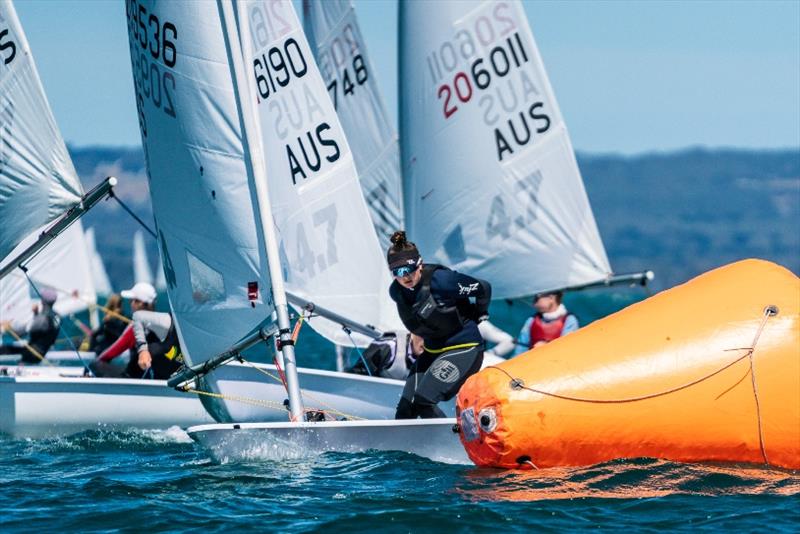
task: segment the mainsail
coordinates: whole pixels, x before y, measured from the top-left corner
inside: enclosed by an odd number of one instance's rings
[[[287,0],[276,0],[271,2],[245,1],[237,3],[240,38],[246,65],[253,65],[250,82],[257,97],[257,112],[275,221],[280,237],[287,290],[356,322],[373,325],[382,330],[402,328],[394,306],[389,305],[388,288],[390,281],[384,258],[361,189],[352,154],[333,105],[291,2]],[[329,340],[340,343],[350,343],[339,324],[315,318],[310,324]]]
[[[410,234],[428,261],[438,261],[491,281],[495,298],[513,298],[541,291],[603,280],[611,271],[586,194],[571,143],[521,4],[518,0],[453,2],[401,2],[400,7],[400,113],[401,151],[406,222]]]
[[[134,84],[153,207],[170,304],[186,356],[190,363],[202,362],[226,350],[248,334],[272,324],[274,309],[263,234],[257,223],[254,184],[245,160],[242,136],[221,25],[216,4],[199,2],[127,1],[126,5]]]
[[[80,201],[83,191],[46,99],[29,46],[13,6],[9,0],[0,0],[0,259],[6,258],[17,245],[33,232],[40,228]]]
[[[303,0],[305,30],[325,84],[351,146],[362,189],[383,250],[389,247],[389,236],[396,230],[404,227],[398,140],[380,94],[374,69],[369,59],[352,4],[349,0]]]
[[[134,283],[144,282],[153,285],[153,277],[148,259],[142,231],[138,230],[134,235],[132,249],[133,252],[132,257],[133,265]]]

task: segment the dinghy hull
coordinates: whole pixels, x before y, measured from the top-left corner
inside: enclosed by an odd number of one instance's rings
[[[800,279],[784,268],[764,261],[747,260],[719,268],[601,320],[577,332],[472,376],[458,394],[462,441],[471,459],[478,465],[511,468],[586,465],[624,457],[654,457],[687,462],[714,461],[763,464],[800,469],[800,322],[799,309]]]
[[[34,438],[69,434],[98,428],[125,429],[136,428],[155,429],[215,422],[204,407],[201,399],[214,401],[219,398],[192,392],[183,393],[167,387],[166,381],[152,380],[97,378],[59,376],[72,371],[81,371],[80,367],[37,367],[8,367],[9,376],[0,376],[0,432],[19,438]],[[308,409],[322,411],[337,418],[349,417],[388,419],[393,417],[404,382],[343,373],[301,368],[299,372],[303,385],[302,392]],[[259,421],[284,422],[288,420],[288,412],[284,405],[286,392],[273,365],[232,363],[217,369],[214,395],[225,397],[229,422]],[[449,402],[442,407],[448,415],[454,413],[454,402]]]
[[[191,427],[186,431],[218,461],[265,459],[276,460],[305,457],[326,452],[339,452],[358,453],[371,450],[408,452],[437,461],[449,463],[468,464],[468,459],[454,431],[455,419],[445,419],[364,421],[339,421],[296,423],[254,423],[206,425]]]
[[[95,429],[113,430],[138,429],[165,429],[175,425],[183,427],[213,421],[195,395],[179,392],[167,387],[165,381],[152,380],[57,377],[52,376],[0,377],[0,432],[18,438],[37,438],[64,435]]]

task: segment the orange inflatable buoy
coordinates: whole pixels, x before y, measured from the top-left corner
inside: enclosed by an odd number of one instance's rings
[[[762,260],[745,260],[709,272],[684,284],[658,294],[555,341],[473,375],[459,391],[457,402],[461,440],[470,458],[478,465],[512,468],[589,465],[618,458],[652,457],[685,462],[711,461],[757,463],[800,469],[800,279],[785,268]]]

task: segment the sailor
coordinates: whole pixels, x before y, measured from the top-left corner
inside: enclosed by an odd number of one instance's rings
[[[133,313],[133,330],[135,338],[136,356],[131,358],[126,370],[126,375],[133,378],[144,378],[167,379],[179,368],[183,365],[183,357],[174,321],[169,313],[142,310]]]
[[[533,303],[537,312],[525,322],[517,339],[517,346],[514,356],[540,346],[578,329],[579,325],[577,318],[569,312],[562,302],[563,295],[561,291],[540,292],[534,296]]]
[[[106,313],[102,323],[97,329],[92,332],[89,350],[97,354],[101,353],[110,346],[121,336],[125,329],[126,325],[122,311],[122,300],[120,294],[111,294],[108,298],[105,304]]]
[[[418,355],[412,366],[396,411],[396,419],[446,417],[437,403],[451,399],[468,377],[480,369],[483,359],[484,342],[478,329],[478,323],[488,318],[488,308],[491,296],[490,283],[454,271],[440,265],[424,265],[417,247],[406,239],[405,231],[397,231],[392,236],[387,258],[394,280],[390,287],[390,296],[395,301],[401,320],[411,334],[412,351]]]
[[[60,324],[60,320],[52,308],[57,299],[57,293],[53,290],[44,288],[40,292],[41,301],[33,306],[33,317],[29,322],[20,324],[13,324],[9,321],[4,322],[0,331],[7,330],[12,330],[19,335],[28,335],[28,342],[22,346],[12,345],[0,345],[0,354],[20,354],[22,363],[31,364],[39,364],[47,352],[55,342],[58,336]]]
[[[121,355],[128,353],[137,346],[132,322],[124,330],[121,335],[94,360],[89,366],[96,376],[113,377],[118,377],[125,373],[125,366],[115,365],[112,361]],[[141,282],[135,284],[132,288],[121,292],[122,297],[131,301],[130,307],[133,314],[139,311],[153,311],[157,294],[155,288],[149,283]],[[139,360],[135,356],[130,359]]]

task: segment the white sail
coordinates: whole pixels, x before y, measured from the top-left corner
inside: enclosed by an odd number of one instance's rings
[[[9,0],[0,0],[0,259],[6,257],[21,241],[80,201],[83,191],[46,99],[29,46],[13,6]]]
[[[516,0],[450,2],[400,2],[400,130],[406,223],[412,240],[416,242],[427,260],[441,262],[492,282],[494,298],[509,298],[605,278],[610,268],[582,182],[569,137],[520,2]]]
[[[324,81],[352,150],[362,189],[383,250],[389,247],[389,237],[395,230],[404,228],[404,224],[398,140],[378,88],[376,73],[368,56],[364,40],[361,34],[351,0],[303,0],[304,27]]]
[[[155,289],[159,292],[165,292],[167,288],[166,279],[164,272],[163,261],[161,260],[159,254],[159,261],[156,274],[155,283]]]
[[[170,303],[185,353],[191,363],[199,363],[226,350],[247,334],[272,322],[274,311],[263,236],[256,219],[252,176],[244,160],[243,143],[230,70],[216,3],[127,1],[129,39],[136,98],[151,195]],[[149,25],[139,26],[146,19]]]
[[[112,289],[110,281],[101,256],[97,250],[95,236],[94,227],[85,230],[85,241],[89,258],[92,277],[96,293],[100,295],[108,296],[112,293]]]
[[[243,1],[237,3],[240,38],[246,65],[254,65],[251,73],[252,93],[257,95],[258,118],[275,221],[280,237],[287,290],[351,320],[389,330],[401,327],[395,307],[388,304],[389,273],[360,186],[351,151],[292,4],[289,0]],[[310,323],[323,336],[336,343],[351,343],[338,324],[315,317]]]
[[[148,259],[144,240],[144,236],[141,230],[137,230],[134,235],[133,241],[132,256],[133,265],[134,283],[144,282],[153,285],[153,277]]]
[[[35,290],[50,289],[56,291],[58,298],[53,308],[56,313],[63,316],[79,312],[93,306],[97,301],[91,270],[91,264],[81,223],[76,221],[40,252],[26,263],[27,273],[36,288],[31,285],[22,270],[16,269],[0,281],[0,322],[8,320],[18,324],[27,322],[32,316],[32,305],[40,300]],[[38,230],[24,240],[13,250],[12,255],[16,255],[34,242],[38,237]]]

